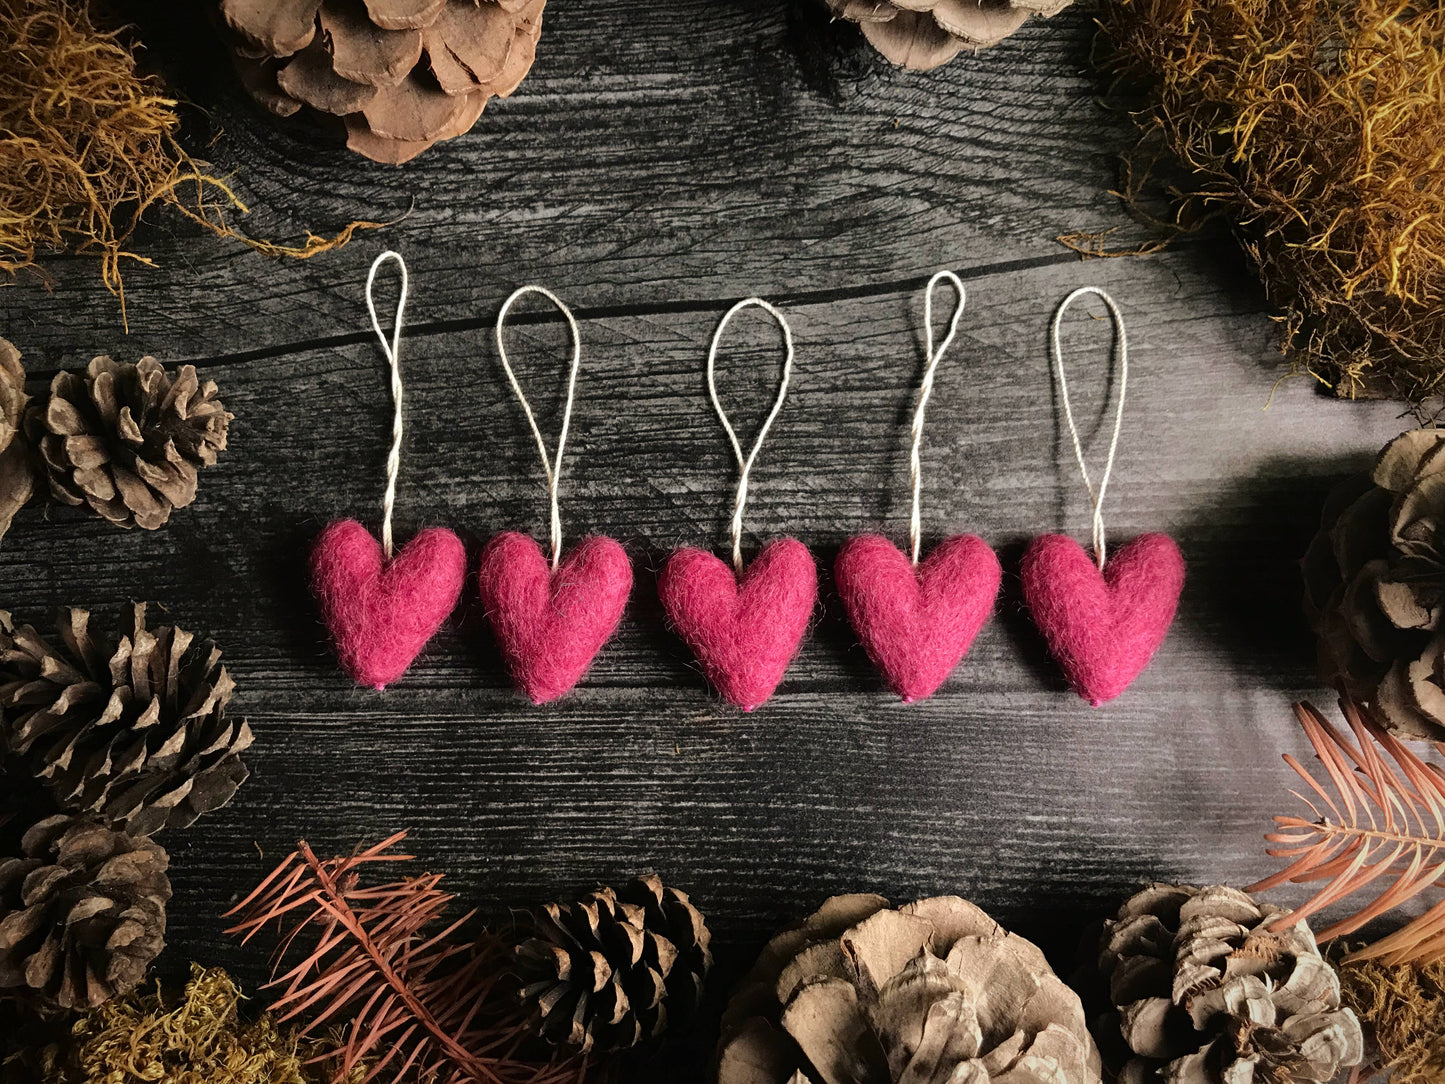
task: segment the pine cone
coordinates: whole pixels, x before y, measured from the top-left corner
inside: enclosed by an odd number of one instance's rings
[[[229,719],[225,712],[234,687],[215,645],[169,625],[147,631],[144,604],[138,604],[124,635],[99,641],[91,634],[88,612],[71,608],[61,616],[58,643],[45,639],[29,626],[17,626],[0,610],[0,743],[48,787],[60,807],[90,813],[133,834],[147,836],[166,827],[186,827],[202,814],[224,806],[249,774],[239,756],[253,741],[247,724]]]
[[[28,399],[24,391],[25,375],[19,351],[8,341],[0,338],[0,539],[7,532],[15,514],[31,497],[33,489],[33,470],[26,440],[22,430],[23,416]]]
[[[407,161],[439,141],[461,135],[474,126],[491,96],[508,97],[527,75],[535,58],[545,0],[222,0],[222,14],[239,37],[234,56],[244,86],[259,102],[278,115],[291,116],[304,106],[344,120],[349,148],[369,158],[391,164]]]
[[[976,50],[998,43],[1020,28],[1030,15],[1051,16],[1070,5],[1071,0],[883,0],[825,0],[834,15],[859,24],[868,42],[893,63],[914,70],[930,70],[951,60],[964,50]]]
[[[119,526],[153,530],[165,525],[173,509],[188,506],[195,498],[200,468],[213,465],[226,444],[230,415],[219,400],[214,382],[201,383],[193,366],[182,366],[173,379],[155,358],[145,357],[135,364],[118,363],[108,357],[96,357],[83,375],[63,371],[54,378],[48,403],[30,407],[26,422],[28,437],[40,454],[53,497],[69,505],[87,505],[97,514]]]
[[[1306,614],[1316,634],[1321,679],[1367,707],[1381,726],[1402,738],[1445,742],[1445,430],[1424,429],[1406,432],[1382,449],[1372,475],[1347,480],[1327,500],[1320,529],[1302,562]]]
[[[979,908],[955,896],[925,899],[894,910],[878,895],[834,896],[799,927],[774,937],[735,993],[722,1023],[717,1084],[808,1084],[841,1081],[1005,1081],[1009,1084],[1098,1084],[1101,1065],[1079,998],[1051,970],[1041,951],[1029,941],[1003,930]]]
[[[515,948],[522,1000],[539,1018],[541,1034],[551,1043],[587,1050],[614,1051],[628,1048],[686,1018],[697,1006],[712,958],[706,920],[684,892],[664,886],[656,875],[637,878],[620,893],[602,887],[571,905],[547,904],[531,918],[536,934]]]
[[[88,1009],[135,988],[164,946],[165,908],[171,894],[165,852],[154,842],[105,827],[91,819],[57,815],[38,822],[23,835],[20,856],[0,860],[0,989],[29,992],[47,1004],[66,1009]]]
[[[1105,928],[1098,965],[1119,1014],[1118,1026],[1133,1056],[1119,1075],[1120,1084],[1145,1084],[1160,1077],[1172,1084],[1291,1084],[1331,1081],[1341,1069],[1358,1064],[1363,1054],[1363,1033],[1355,1014],[1341,1005],[1339,976],[1321,956],[1309,927],[1303,920],[1284,930],[1270,930],[1271,921],[1288,912],[1255,902],[1247,893],[1221,886],[1201,888],[1157,883],[1132,897]]]

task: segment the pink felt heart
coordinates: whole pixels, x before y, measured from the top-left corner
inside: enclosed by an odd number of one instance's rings
[[[947,538],[917,566],[886,537],[865,534],[848,540],[835,562],[835,579],[841,599],[859,639],[894,691],[906,702],[928,698],[963,658],[992,611],[1001,581],[1001,566],[990,546],[971,534]]]
[[[660,600],[675,628],[694,652],[711,684],[729,701],[749,711],[764,703],[777,687],[798,648],[810,622],[817,595],[817,570],[810,551],[799,541],[789,538],[771,542],[738,577],[730,566],[709,552],[693,549],[678,550],[667,561],[658,581]]]
[[[421,531],[386,563],[381,545],[362,524],[348,519],[330,524],[317,539],[311,558],[312,588],[341,665],[359,684],[382,689],[402,675],[455,607],[466,577],[465,549],[455,533],[439,527]]]
[[[493,538],[483,550],[479,572],[479,588],[482,601],[515,683],[538,705],[555,700],[570,691],[580,680],[605,642],[612,636],[626,605],[633,583],[631,563],[621,544],[607,537],[589,537],[576,546],[554,571],[536,542],[528,535],[508,531]]]
[[[1078,694],[1097,706],[1120,695],[1146,667],[1169,631],[1185,578],[1185,562],[1176,544],[1167,535],[1144,534],[1111,554],[1102,573],[1080,544],[1070,537],[1049,534],[1033,540],[1024,554],[1021,571],[1024,598],[1052,653]]]

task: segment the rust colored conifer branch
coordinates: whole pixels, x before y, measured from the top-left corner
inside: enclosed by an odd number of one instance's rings
[[[341,1046],[321,1057],[336,1067],[336,1081],[422,1079],[441,1084],[565,1084],[587,1080],[587,1059],[528,1060],[521,1051],[536,1036],[504,981],[511,956],[504,941],[487,932],[474,942],[453,940],[472,913],[434,930],[454,897],[440,888],[441,874],[425,874],[374,887],[363,885],[361,871],[370,865],[406,861],[413,856],[389,852],[407,833],[401,832],[350,856],[321,861],[304,841],[227,916],[239,919],[230,931],[246,941],[274,922],[279,936],[274,976],[266,989],[281,988],[271,1010],[282,1020],[306,1018],[303,1034],[322,1035],[340,1028]]]
[[[1369,889],[1373,899],[1318,933],[1320,942],[1355,932],[1367,923],[1432,890],[1445,887],[1445,770],[1418,757],[1410,748],[1374,724],[1360,705],[1345,697],[1340,703],[1356,743],[1331,725],[1311,704],[1295,704],[1295,712],[1328,776],[1329,790],[1288,753],[1283,758],[1313,790],[1316,799],[1295,791],[1315,815],[1313,820],[1298,816],[1275,816],[1277,831],[1266,835],[1269,856],[1291,860],[1285,868],[1247,889],[1260,892],[1284,883],[1326,882],[1308,902],[1279,920],[1285,926]],[[1387,964],[1424,963],[1445,959],[1445,901],[1444,897],[1400,929],[1351,955],[1349,959],[1379,958]]]

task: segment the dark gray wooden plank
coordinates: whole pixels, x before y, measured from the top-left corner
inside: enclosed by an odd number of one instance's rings
[[[1400,425],[1394,405],[1333,403],[1304,380],[1284,381],[1260,299],[1226,246],[1197,242],[1153,259],[1082,264],[1058,249],[1056,233],[1127,221],[1105,192],[1124,132],[1091,102],[1086,15],[1076,11],[928,79],[864,66],[827,91],[785,5],[745,2],[558,4],[535,75],[473,135],[399,170],[368,166],[276,133],[219,81],[200,84],[228,134],[213,153],[220,168],[237,168],[259,232],[413,209],[401,224],[308,264],[271,263],[204,237],[152,235],[161,268],[132,273],[129,340],[87,268],[61,260],[52,294],[26,286],[0,292],[0,325],[40,375],[103,351],[198,360],[236,414],[232,447],[164,532],[126,535],[64,507],[31,507],[0,546],[0,604],[35,622],[59,604],[89,605],[115,621],[125,600],[150,599],[223,646],[257,738],[252,779],[231,808],[168,838],[176,887],[169,966],[222,958],[254,983],[266,954],[226,943],[218,915],[300,836],[329,851],[409,825],[423,865],[449,870],[463,899],[489,917],[648,867],[693,890],[719,929],[725,974],[774,929],[836,891],[962,892],[1064,955],[1085,911],[1106,909],[1142,878],[1250,881],[1270,868],[1259,843],[1272,813],[1291,808],[1281,750],[1304,751],[1287,710],[1291,696],[1316,695],[1293,569],[1330,481],[1363,463]],[[534,710],[511,691],[473,602],[386,695],[351,688],[333,667],[305,593],[304,553],[327,519],[353,514],[376,526],[390,411],[381,356],[364,323],[365,268],[384,243],[407,253],[416,287],[404,357],[409,409],[397,526],[453,525],[475,550],[498,529],[545,530],[545,495],[533,445],[493,355],[489,326],[502,297],[521,281],[545,281],[580,309],[586,350],[563,493],[568,537],[603,531],[627,542],[639,576],[631,612],[584,686],[558,706]],[[1107,286],[1128,315],[1133,354],[1127,422],[1110,499],[1111,538],[1167,529],[1191,562],[1180,619],[1152,669],[1117,703],[1095,711],[1066,691],[1021,609],[1015,578],[1022,544],[1041,530],[1087,533],[1088,510],[1050,385],[1045,328],[1056,301],[1083,282]],[[756,471],[747,544],[791,532],[815,548],[825,579],[818,621],[775,702],[749,716],[718,703],[661,619],[653,573],[675,545],[724,545],[734,468],[702,382],[706,343],[728,301],[758,291],[785,303],[799,343],[794,390]],[[971,297],[954,354],[940,371],[924,449],[926,538],[973,530],[1000,549],[1008,576],[999,614],[937,698],[906,708],[885,695],[832,598],[828,569],[841,542],[861,530],[906,534],[907,420],[921,367],[919,285],[941,265],[964,274]],[[727,344],[722,388],[745,432],[762,416],[776,375],[775,331],[750,315]],[[1108,443],[1102,396],[1108,333],[1080,307],[1069,321],[1071,369],[1092,455]],[[562,389],[563,326],[551,320],[513,328],[521,375],[552,432]],[[657,1080],[698,1071],[685,1052]]]
[[[401,222],[379,235],[362,235],[358,248],[403,244],[418,276],[417,321],[466,316],[521,279],[546,281],[581,305],[632,305],[869,285],[919,275],[920,242],[947,262],[972,266],[1022,259],[1070,259],[1052,240],[1060,232],[1114,223],[1112,155],[1127,138],[1122,123],[1099,110],[1087,64],[1087,15],[1076,11],[1026,30],[983,57],[928,76],[895,72],[849,41],[857,35],[795,5],[758,1],[672,5],[665,13],[643,0],[553,6],[535,72],[511,100],[493,103],[477,132],[401,169],[362,162],[303,130],[283,128],[236,93],[223,57],[188,39],[184,84],[225,135],[207,154],[253,211],[237,223],[254,236],[282,238],[364,219]],[[337,272],[363,253],[305,263],[259,260],[173,220],[162,220],[144,246],[159,268],[132,267],[128,280],[130,325],[137,347],[183,357],[273,347],[353,327],[354,301]],[[93,267],[55,260],[55,297],[70,315],[61,328],[28,313],[34,293],[4,301],[48,365],[114,347],[119,320],[115,301],[95,288]]]

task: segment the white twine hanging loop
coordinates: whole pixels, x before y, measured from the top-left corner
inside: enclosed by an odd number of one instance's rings
[[[547,483],[550,505],[551,566],[554,571],[559,565],[562,547],[562,532],[559,505],[559,486],[566,441],[569,429],[581,356],[580,330],[573,314],[567,305],[551,291],[538,285],[526,285],[516,290],[504,303],[499,313],[496,326],[496,343],[499,356],[509,382],[523,410],[537,445]],[[503,332],[506,319],[514,304],[527,294],[538,294],[550,301],[563,315],[569,327],[573,345],[564,410],[554,459],[549,458],[545,442],[527,398],[508,360]]]
[[[927,286],[925,296],[925,319],[926,367],[911,428],[910,477],[912,500],[909,536],[912,562],[916,567],[920,558],[921,516],[920,510],[921,478],[921,463],[920,454],[926,407],[933,391],[936,368],[955,338],[960,320],[966,304],[966,291],[963,283],[954,272],[945,270],[933,275]],[[958,301],[950,321],[947,334],[935,350],[933,320],[934,291],[944,281],[951,283],[957,292]]]
[[[732,555],[735,571],[741,573],[743,567],[741,539],[751,469],[770,429],[785,401],[791,376],[794,348],[791,329],[783,313],[767,301],[754,297],[738,302],[724,315],[716,330],[710,347],[707,365],[707,378],[709,395],[735,454],[740,471],[731,526]],[[723,335],[729,323],[736,314],[749,307],[761,308],[775,319],[782,330],[785,348],[785,357],[777,397],[758,434],[751,450],[745,457],[735,431],[718,397],[715,379],[716,358]]]
[[[1092,503],[1092,540],[1096,562],[1102,571],[1106,558],[1103,505],[1108,484],[1111,477],[1121,432],[1128,380],[1128,345],[1124,319],[1116,304],[1107,292],[1097,287],[1087,286],[1075,290],[1064,299],[1054,315],[1051,330],[1052,351],[1067,423],[1077,462]],[[1080,437],[1073,415],[1064,368],[1060,331],[1062,319],[1070,306],[1076,299],[1088,293],[1098,296],[1108,309],[1115,327],[1115,347],[1119,363],[1120,377],[1118,401],[1105,469],[1096,490],[1093,485],[1086,465]]]
[[[393,512],[404,430],[403,415],[403,387],[399,366],[399,348],[409,284],[407,267],[402,256],[395,251],[387,250],[380,254],[371,266],[366,285],[366,300],[372,323],[390,367],[392,396],[394,404],[393,441],[386,465],[386,486],[383,504],[382,544],[385,560],[391,561],[394,552],[393,529]],[[389,260],[393,260],[398,264],[401,274],[400,289],[392,332],[389,339],[379,320],[373,290],[379,268]]]

